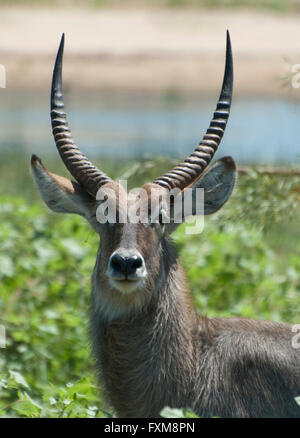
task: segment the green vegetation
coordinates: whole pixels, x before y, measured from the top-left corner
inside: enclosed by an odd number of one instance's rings
[[[0,349],[0,416],[41,417],[106,417],[112,415],[110,408],[104,405],[94,377],[88,337],[88,316],[90,280],[98,244],[98,239],[81,217],[51,214],[39,199],[29,175],[21,172],[14,185],[11,181],[0,187],[0,191],[7,194],[0,196],[0,324],[6,328],[6,348]],[[202,313],[209,316],[239,316],[299,323],[300,295],[300,244],[298,199],[300,191],[297,177],[275,178],[254,174],[241,177],[233,197],[224,209],[214,216],[207,218],[204,232],[199,235],[186,235],[184,224],[174,234],[174,241],[186,268],[195,304]],[[114,176],[128,177],[132,188],[169,167],[170,163],[158,158],[135,167],[131,163],[117,169],[106,163],[105,170],[111,169]],[[0,170],[2,176],[17,175],[15,164],[9,168],[2,163]],[[165,409],[164,416],[194,416],[190,412]]]

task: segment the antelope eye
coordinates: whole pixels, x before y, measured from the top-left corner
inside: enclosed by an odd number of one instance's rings
[[[158,219],[159,224],[162,226],[163,226],[167,223],[169,222],[169,217],[167,213],[162,207],[161,205],[159,212]]]
[[[162,207],[161,205],[160,207],[157,215],[152,216],[150,211],[148,216],[149,218],[149,222],[145,225],[152,228],[159,227],[160,231],[164,232],[165,227],[165,223],[169,221],[166,220],[167,216]]]

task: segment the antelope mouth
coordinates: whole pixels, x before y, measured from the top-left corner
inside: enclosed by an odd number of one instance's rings
[[[109,281],[112,287],[122,293],[130,293],[134,291],[138,288],[139,285],[141,285],[142,279],[136,278],[138,279],[114,279],[110,277]]]

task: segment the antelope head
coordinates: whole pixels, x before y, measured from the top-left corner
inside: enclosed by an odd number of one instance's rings
[[[213,118],[201,142],[185,160],[168,172],[136,191],[134,197],[119,183],[113,180],[91,163],[75,144],[68,126],[64,109],[62,89],[62,65],[64,42],[64,34],[61,40],[53,72],[51,95],[51,122],[56,147],[66,167],[75,180],[71,180],[48,171],[37,156],[33,155],[31,161],[33,174],[43,200],[51,210],[61,213],[75,213],[85,217],[95,232],[101,236],[100,245],[93,280],[93,291],[101,297],[98,304],[109,312],[126,313],[143,305],[158,290],[165,278],[164,272],[166,263],[173,264],[170,259],[168,237],[177,225],[174,219],[174,196],[170,202],[170,192],[176,191],[184,202],[188,188],[192,196],[192,215],[197,213],[197,199],[194,195],[199,188],[204,190],[203,214],[210,214],[218,210],[228,199],[232,192],[236,177],[235,163],[231,157],[224,157],[208,168],[223,136],[229,115],[232,95],[233,77],[233,69],[230,37],[227,31],[226,63],[222,89]],[[149,219],[142,221],[131,220],[129,212],[137,209],[150,212]],[[113,220],[103,220],[107,210],[103,205],[114,204],[116,214]]]

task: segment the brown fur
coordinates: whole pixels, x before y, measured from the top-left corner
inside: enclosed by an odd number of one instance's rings
[[[94,274],[91,310],[91,331],[93,343],[93,351],[100,379],[104,384],[107,398],[120,417],[157,417],[164,406],[191,408],[200,416],[243,417],[300,417],[300,410],[294,399],[300,392],[300,352],[291,347],[292,330],[290,325],[242,319],[206,318],[197,315],[192,307],[184,273],[169,242],[162,238],[154,256],[150,254],[151,264],[150,280],[142,291],[136,291],[126,304],[122,301],[122,306],[131,308],[138,295],[139,300],[133,312],[108,320],[97,304],[104,294],[113,292],[104,286],[103,290],[98,261]],[[113,307],[120,305],[115,295]]]
[[[158,417],[163,407],[190,408],[200,416],[243,417],[300,417],[300,409],[293,398],[300,395],[300,349],[291,348],[293,334],[291,325],[243,319],[207,318],[198,315],[192,307],[184,273],[168,238],[173,226],[163,228],[158,224],[100,224],[95,220],[97,204],[75,183],[71,186],[45,169],[40,161],[34,160],[33,172],[43,198],[49,207],[58,212],[75,212],[85,217],[101,238],[93,279],[91,302],[91,322],[90,326],[94,357],[101,384],[104,385],[107,398],[120,417]],[[107,268],[110,255],[120,247],[128,249],[138,249],[145,262],[147,274],[131,293],[117,288],[107,275]],[[216,209],[224,203],[233,188],[226,184],[216,197]],[[207,181],[214,184],[214,175],[228,175],[228,170],[221,164]],[[130,203],[124,190],[120,189],[120,209]],[[165,190],[155,185],[155,197],[164,196]],[[119,187],[116,183],[110,183],[103,187],[110,187],[118,193]],[[149,201],[149,189],[154,185],[149,183],[146,187]]]

